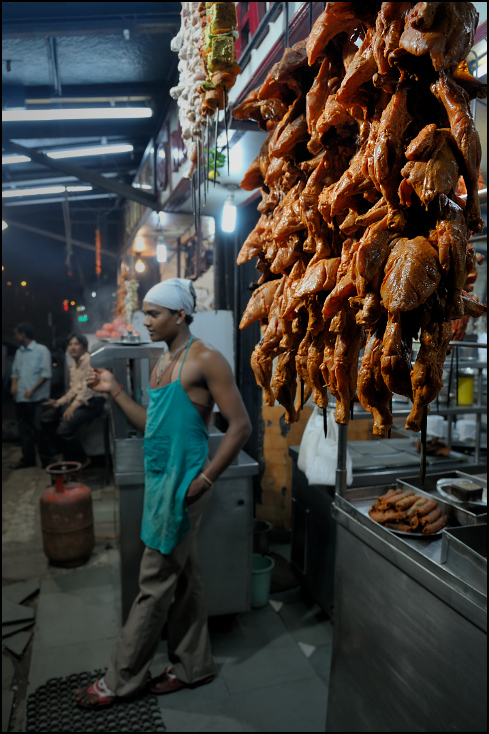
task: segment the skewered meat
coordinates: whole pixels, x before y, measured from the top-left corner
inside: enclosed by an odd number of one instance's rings
[[[356,388],[363,407],[374,415],[374,434],[385,435],[393,421],[388,403],[393,394],[405,395],[415,403],[405,426],[418,432],[424,407],[438,394],[453,319],[468,314],[480,315],[486,308],[468,295],[476,276],[476,254],[468,244],[469,231],[478,231],[482,223],[477,196],[480,148],[468,100],[485,94],[484,85],[471,77],[463,58],[474,34],[477,16],[470,3],[406,3],[328,3],[306,40],[287,50],[260,86],[234,109],[237,119],[254,119],[268,134],[259,155],[245,175],[242,188],[262,187],[261,217],[239,252],[238,264],[257,256],[262,278],[244,314],[241,327],[260,319],[263,335],[252,356],[252,365],[268,405],[277,400],[286,408],[286,421],[297,420],[301,406],[297,376],[320,408],[328,404],[328,390],[336,399],[336,422],[347,423]],[[411,366],[412,341],[421,333],[421,346],[413,370]],[[467,205],[459,197],[459,180],[467,184]],[[411,499],[395,511],[411,511]],[[367,345],[358,372],[358,358],[363,345]]]
[[[388,491],[385,495],[374,502],[368,513],[371,519],[382,524],[388,528],[408,533],[421,532],[427,536],[438,532],[445,526],[447,519],[442,513],[437,501],[417,495],[411,489],[404,493],[398,489]]]

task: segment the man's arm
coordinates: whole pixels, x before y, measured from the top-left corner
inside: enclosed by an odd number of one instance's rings
[[[40,377],[37,382],[33,388],[25,392],[24,397],[30,399],[38,388],[48,379],[50,379],[46,377]]]
[[[146,423],[146,409],[131,398],[124,391],[120,391],[120,387],[112,373],[105,369],[101,368],[92,368],[87,379],[87,383],[92,390],[102,393],[108,393],[114,398],[116,403],[123,411],[131,423],[137,428],[144,431]]]
[[[213,482],[222,474],[242,448],[251,434],[252,426],[241,396],[239,392],[230,366],[225,358],[219,352],[211,350],[202,353],[201,364],[203,373],[208,387],[221,413],[228,423],[228,428],[217,452],[205,471],[205,475]]]

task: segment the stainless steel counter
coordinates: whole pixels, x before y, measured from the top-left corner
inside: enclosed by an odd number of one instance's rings
[[[487,595],[481,592],[479,585],[448,568],[442,557],[442,537],[418,538],[397,535],[370,519],[367,513],[373,501],[385,488],[346,489],[343,497],[336,494],[333,511],[337,524],[335,583],[335,621],[326,731],[461,731],[486,731],[486,687]]]

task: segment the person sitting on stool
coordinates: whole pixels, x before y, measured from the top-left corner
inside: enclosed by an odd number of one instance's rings
[[[89,388],[86,381],[90,371],[90,356],[88,352],[88,341],[84,335],[73,333],[68,338],[68,352],[74,360],[70,373],[70,388],[67,393],[57,400],[51,399],[45,404],[46,408],[41,418],[41,434],[39,442],[41,458],[44,467],[56,461],[55,454],[63,452],[64,460],[79,462],[84,469],[90,462],[76,434],[79,428],[84,424],[94,419],[102,413],[106,402],[104,397]]]

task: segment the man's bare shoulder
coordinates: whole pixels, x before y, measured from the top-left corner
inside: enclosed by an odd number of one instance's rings
[[[221,352],[209,344],[199,339],[199,340],[195,342],[193,352],[193,358],[197,361],[204,371],[209,368],[226,369],[230,369],[229,362]]]

